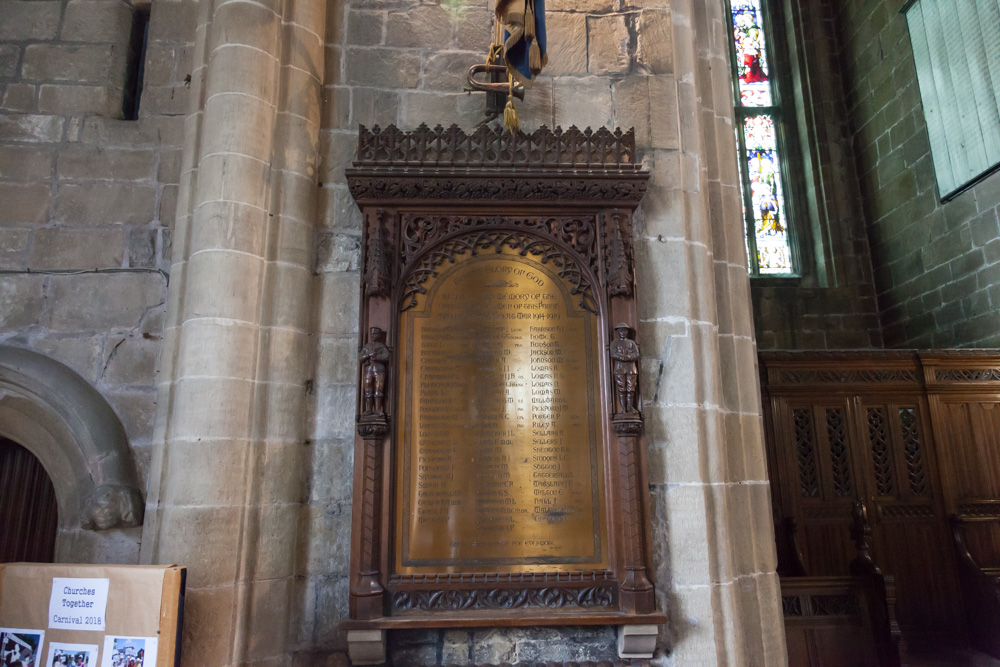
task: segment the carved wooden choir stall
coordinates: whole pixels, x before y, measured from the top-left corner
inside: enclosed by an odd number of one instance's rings
[[[561,130],[510,134],[483,128],[469,136],[456,127],[402,131],[391,127],[360,130],[357,160],[348,173],[349,187],[364,215],[364,249],[359,320],[360,354],[350,600],[349,645],[355,665],[383,660],[385,631],[400,628],[601,624],[619,626],[620,655],[651,655],[663,614],[656,611],[652,581],[637,340],[631,218],[649,178],[636,161],[633,132]]]
[[[851,565],[858,547],[851,533],[856,505],[863,504],[872,536],[869,554],[895,591],[895,616],[902,634],[902,652],[917,655],[929,650],[971,647],[1000,658],[1000,412],[1000,355],[977,351],[949,352],[872,351],[825,353],[761,353],[761,383],[782,587],[788,629],[800,622],[798,609],[789,607],[789,591],[805,582],[801,577],[834,579],[858,574]],[[796,640],[802,649],[820,653],[821,633],[788,632],[790,653]],[[885,622],[878,621],[876,641],[885,640]]]

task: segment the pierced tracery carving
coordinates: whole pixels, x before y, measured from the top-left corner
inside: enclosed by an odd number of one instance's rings
[[[904,445],[904,452],[906,460],[908,477],[910,489],[914,495],[930,495],[925,474],[919,427],[915,409],[911,407],[899,408],[899,416]]]
[[[590,282],[575,258],[551,242],[534,238],[526,233],[497,230],[485,230],[450,240],[432,249],[409,273],[402,288],[401,311],[417,306],[419,295],[427,293],[424,284],[430,277],[439,275],[436,268],[446,261],[453,263],[456,257],[467,253],[475,255],[482,251],[491,251],[500,254],[505,247],[519,252],[522,256],[530,254],[538,258],[542,264],[551,262],[560,277],[570,285],[570,293],[578,297],[578,306],[596,314],[598,310]]]
[[[867,409],[869,441],[871,449],[874,474],[878,493],[883,496],[891,496],[894,492],[894,487],[892,471],[892,464],[889,451],[889,441],[884,408],[879,407]]]
[[[462,216],[412,214],[404,216],[400,251],[403,265],[408,266],[425,248],[442,239],[471,229],[508,227],[546,237],[559,242],[576,252],[592,270],[596,268],[598,255],[595,222],[594,218],[583,216]]]
[[[826,413],[827,431],[832,463],[834,494],[843,497],[852,495],[852,485],[843,412],[841,409],[827,409]]]
[[[807,409],[794,409],[793,414],[793,422],[800,479],[800,489],[803,497],[817,497],[819,493],[818,477],[816,464],[815,447],[811,411]]]

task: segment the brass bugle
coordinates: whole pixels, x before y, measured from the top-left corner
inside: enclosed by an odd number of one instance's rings
[[[498,74],[506,74],[507,70],[505,66],[499,65],[476,64],[469,68],[467,79],[468,85],[465,89],[467,91],[477,91],[497,93],[505,96],[510,93],[510,86],[507,82],[485,83],[476,80],[474,76],[481,73]],[[523,85],[519,84],[515,84],[513,88],[513,96],[521,100],[524,100],[525,90]]]

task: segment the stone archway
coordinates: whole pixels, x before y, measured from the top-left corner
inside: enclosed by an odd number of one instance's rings
[[[38,458],[54,483],[59,511],[59,537],[81,529],[101,530],[139,526],[142,522],[143,502],[133,458],[124,429],[116,414],[100,393],[85,380],[64,364],[33,351],[0,344],[0,436],[21,444]]]

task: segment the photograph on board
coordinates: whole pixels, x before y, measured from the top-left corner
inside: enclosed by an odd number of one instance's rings
[[[44,667],[97,667],[99,645],[68,644],[64,643],[50,642],[47,661]]]
[[[101,667],[152,667],[156,665],[157,645],[157,637],[134,637],[106,636]]]
[[[44,635],[44,630],[6,628],[0,628],[0,667],[42,667],[41,658]]]

